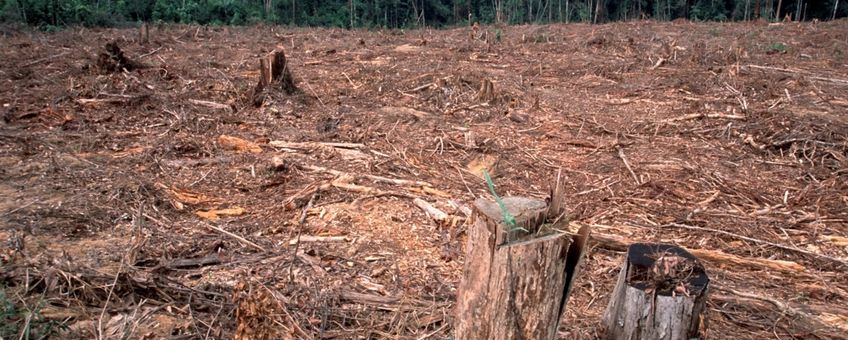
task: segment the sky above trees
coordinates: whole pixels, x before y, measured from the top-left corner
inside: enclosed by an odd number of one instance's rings
[[[691,20],[736,21],[763,18],[767,20],[782,20],[788,15],[793,20],[826,20],[848,16],[848,0],[782,0],[0,0],[0,21],[24,23],[41,27],[59,27],[71,25],[102,26],[117,26],[136,23],[141,21],[185,23],[242,25],[263,22],[292,25],[368,28],[397,28],[425,26],[439,27],[469,24],[471,22],[492,23],[499,22],[510,24],[572,22],[603,22],[640,19],[671,20],[682,18]]]

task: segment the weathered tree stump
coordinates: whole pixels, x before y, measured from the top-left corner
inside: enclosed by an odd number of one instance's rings
[[[607,339],[652,339],[669,340],[702,338],[705,330],[705,320],[702,314],[707,299],[709,279],[701,263],[691,254],[679,247],[671,245],[635,243],[628,248],[626,259],[604,317]]]
[[[139,40],[140,44],[147,44],[149,41],[149,29],[148,25],[145,21],[144,23],[142,23],[139,29]]]
[[[507,227],[502,211],[497,203],[481,199],[474,202],[473,225],[468,232],[466,261],[457,299],[455,339],[554,339],[570,291],[571,283],[575,278],[589,235],[589,227],[582,228],[576,236],[563,232],[567,225],[561,189],[555,189],[548,202],[524,197],[509,197],[502,199],[506,209],[515,219],[515,226]]]
[[[490,102],[496,99],[496,95],[493,84],[489,79],[483,79],[483,80],[476,96],[476,100],[484,102]]]
[[[260,64],[259,70],[260,72],[260,79],[253,92],[253,101],[256,106],[260,106],[264,100],[264,91],[272,86],[270,85],[279,83],[281,88],[285,93],[290,95],[294,93],[298,90],[295,85],[282,47],[278,47],[277,49],[259,58]]]

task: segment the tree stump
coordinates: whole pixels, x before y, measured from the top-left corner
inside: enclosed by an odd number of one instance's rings
[[[142,23],[139,29],[139,40],[140,44],[147,44],[149,41],[149,29],[148,25],[145,21],[144,23]]]
[[[607,339],[637,339],[686,340],[694,338],[703,338],[706,323],[703,314],[708,292],[709,279],[703,267],[696,257],[679,247],[671,245],[636,243],[628,248],[626,259],[604,317]]]
[[[476,96],[476,100],[484,102],[491,102],[496,98],[496,94],[494,89],[493,84],[489,79],[483,79],[483,80]]]
[[[253,101],[256,106],[260,106],[264,100],[263,92],[273,84],[279,83],[281,88],[285,93],[290,95],[298,91],[292,76],[282,47],[278,47],[277,49],[259,58],[260,65],[259,69],[260,73],[260,79],[253,92]]]
[[[548,201],[519,197],[509,197],[502,199],[506,209],[515,219],[515,226],[507,228],[501,208],[497,203],[481,199],[475,201],[472,217],[473,225],[468,232],[466,262],[457,297],[455,339],[554,339],[569,293],[571,285],[576,275],[589,235],[589,227],[582,228],[576,236],[561,231],[567,227],[561,186],[557,185]]]

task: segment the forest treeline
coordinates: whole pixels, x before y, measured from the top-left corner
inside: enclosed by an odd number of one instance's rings
[[[120,26],[144,21],[153,22],[244,25],[263,22],[288,25],[378,28],[395,28],[429,26],[437,27],[468,24],[472,22],[518,24],[529,23],[582,22],[595,23],[639,19],[672,20],[679,18],[709,21],[737,21],[761,18],[768,20],[785,20],[787,16],[793,20],[825,20],[848,16],[848,5],[837,0],[276,0],[0,0],[0,21],[23,23],[48,29],[72,25],[99,26]]]

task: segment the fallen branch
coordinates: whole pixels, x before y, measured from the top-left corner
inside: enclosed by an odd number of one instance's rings
[[[289,283],[294,282],[294,273],[293,269],[294,263],[294,257],[303,259],[306,263],[310,263],[313,267],[317,267],[316,272],[321,273],[323,269],[313,261],[312,257],[304,253],[302,255],[300,251],[300,241],[305,228],[308,215],[308,210],[312,207],[320,192],[320,189],[313,192],[306,206],[302,209],[298,224],[298,231],[295,240],[294,247],[288,270],[289,270]]]
[[[413,204],[420,208],[424,211],[434,220],[438,223],[441,223],[448,219],[448,214],[440,210],[429,203],[419,198],[413,199]]]
[[[344,143],[322,142],[297,142],[275,141],[270,141],[268,144],[273,147],[283,148],[290,149],[312,149],[316,147],[323,146],[336,148],[351,149],[359,149],[364,147],[366,145],[359,143]]]
[[[200,223],[204,226],[212,230],[220,233],[230,237],[238,241],[243,244],[248,245],[257,249],[263,252],[267,251],[262,247],[240,236],[230,232],[218,227],[211,225],[207,223]]]
[[[413,195],[403,193],[395,192],[378,192],[378,193],[366,196],[360,197],[351,202],[351,205],[355,206],[359,205],[363,201],[369,199],[383,197],[397,197],[410,199],[414,199],[419,198]],[[346,189],[345,187],[340,189]]]
[[[417,92],[431,87],[435,85],[434,83],[428,83],[423,85],[422,85],[410,90],[406,91],[407,92]]]
[[[805,267],[795,262],[790,261],[774,260],[758,258],[748,258],[722,252],[717,250],[695,249],[686,248],[690,253],[707,262],[719,265],[725,265],[745,268],[759,270],[769,269],[796,276],[809,276],[806,271]],[[626,251],[628,246],[636,242],[616,236],[601,234],[596,232],[591,234],[591,240],[602,248],[617,251]],[[575,223],[578,228],[583,224]],[[575,229],[573,226],[568,229]]]
[[[620,145],[616,145],[616,150],[617,148],[619,158],[621,159],[632,176],[637,185],[641,185],[641,182],[638,177],[632,169]]]
[[[79,98],[81,99],[77,99],[77,102],[84,105],[86,104],[105,103],[125,103],[130,101],[130,98],[104,98],[100,99],[96,98]]]
[[[755,269],[769,268],[784,273],[804,273],[806,269],[803,265],[790,261],[776,260],[757,258],[745,258],[719,251],[703,249],[687,249],[690,253],[699,258],[708,261],[721,264],[726,264]]]
[[[450,302],[432,302],[405,298],[401,296],[386,296],[360,293],[348,290],[342,290],[339,297],[343,300],[365,305],[374,305],[386,307],[393,306],[426,307],[431,307],[448,306]]]
[[[848,262],[837,258],[826,255],[816,253],[794,247],[788,246],[767,241],[753,238],[725,231],[711,228],[700,227],[676,223],[669,223],[660,227],[673,227],[691,230],[695,230],[713,233],[716,233],[735,238],[759,244],[766,245],[785,250],[829,261],[829,262],[837,264],[844,267],[848,267]]]
[[[293,210],[303,206],[303,205],[307,203],[308,198],[312,197],[316,193],[330,188],[332,185],[329,181],[320,182],[311,184],[305,188],[292,195],[283,201],[283,206],[285,210]]]
[[[204,106],[215,109],[230,110],[232,110],[232,107],[228,105],[215,102],[200,100],[193,99],[189,99],[188,101],[193,104],[197,105]]]
[[[141,59],[154,54],[161,50],[163,48],[161,47],[158,48],[150,52],[143,54],[138,57],[138,59]]]
[[[354,177],[362,177],[370,179],[376,182],[398,185],[411,186],[416,186],[433,187],[433,185],[427,182],[389,178],[375,175],[361,174],[354,175],[344,172],[323,167],[310,165],[302,165],[301,168],[311,171],[327,173],[336,176],[348,175]]]
[[[660,57],[657,61],[657,62],[649,69],[654,70],[661,66],[666,60],[665,58]]]
[[[704,118],[732,119],[737,120],[745,120],[746,116],[715,113],[695,113],[693,114],[689,114],[678,117],[668,119],[661,121],[664,123]]]
[[[738,304],[746,301],[744,300],[752,300],[760,302],[765,302],[774,306],[780,313],[803,319],[815,329],[827,328],[833,330],[848,331],[848,326],[843,323],[837,322],[836,323],[823,319],[818,316],[793,307],[788,303],[780,301],[774,298],[740,291],[718,285],[713,285],[713,289],[731,294],[744,299],[735,298],[728,296],[715,294],[710,298],[713,300]]]
[[[751,64],[740,67],[743,68],[751,68],[755,69],[775,71],[784,73],[797,74],[807,75],[810,79],[828,82],[840,84],[844,85],[848,85],[848,80],[835,78],[831,78],[819,76],[807,71],[801,70],[795,70],[775,67],[756,65]]]
[[[113,94],[103,94],[111,98],[82,98],[75,100],[79,103],[84,105],[86,104],[109,103],[116,104],[120,104],[138,101],[151,97],[151,94],[132,95]]]
[[[308,236],[300,236],[300,239],[294,238],[289,241],[289,245],[294,245],[300,242],[345,242],[349,239],[345,236],[312,236],[306,235]]]
[[[167,265],[168,268],[178,268],[199,267],[211,265],[216,265],[221,263],[220,257],[216,254],[198,258],[179,259],[175,259],[169,262]]]
[[[59,54],[58,54],[38,59],[27,63],[20,66],[21,67],[27,67],[35,65],[39,63],[47,61],[64,56],[70,53],[71,52],[64,52]]]

